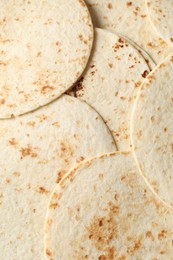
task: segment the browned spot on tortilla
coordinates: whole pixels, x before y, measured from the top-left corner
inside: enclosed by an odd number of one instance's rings
[[[173,43],[173,38],[171,38],[170,39]]]
[[[151,231],[147,231],[145,235],[147,238],[152,238],[150,239],[154,240],[154,237]]]
[[[26,125],[34,127],[35,126],[35,122],[34,121],[30,121],[26,123],[28,124]]]
[[[173,62],[173,56],[171,56],[170,61]]]
[[[47,92],[55,89],[55,87],[47,85],[45,86],[44,86],[41,88],[41,92],[42,94],[46,94]]]
[[[5,100],[4,99],[0,99],[0,105],[5,103]]]
[[[142,74],[142,77],[145,78],[146,78],[149,73],[146,69]]]
[[[113,66],[113,64],[108,64],[111,69]]]
[[[109,9],[112,9],[112,4],[110,3],[108,3],[107,6]]]
[[[172,142],[171,146],[172,152],[173,150],[173,144]]]
[[[12,174],[16,177],[19,177],[20,175],[20,173],[19,172],[15,172]]]
[[[47,256],[52,257],[52,254],[50,250],[48,249],[46,249],[46,254]]]
[[[138,240],[134,241],[134,244],[131,246],[127,248],[127,253],[131,256],[135,254],[137,250],[138,251],[139,250],[141,246],[141,242],[139,238]]]
[[[8,64],[0,60],[0,65],[5,66]]]
[[[105,245],[109,245],[113,238],[116,238],[117,234],[117,224],[114,219],[114,215],[117,213],[118,209],[118,207],[111,202],[109,202],[106,210],[107,210],[108,215],[101,217],[96,217],[95,215],[90,224],[86,229],[87,231],[87,235],[94,247],[99,250],[104,250]]]
[[[8,141],[11,146],[13,146],[17,145],[17,142],[15,138],[12,138]]]
[[[150,119],[151,122],[153,123],[155,119],[154,116],[151,116]]]
[[[58,203],[50,203],[49,206],[49,208],[57,209],[56,208],[58,205]]]
[[[5,182],[7,183],[5,184],[9,184],[11,181],[11,180],[7,178]]]
[[[77,163],[79,163],[85,159],[85,157],[81,156],[80,157],[76,159]]]
[[[37,153],[33,151],[35,149],[30,145],[28,144],[27,146],[20,149],[21,157],[22,160],[24,156],[25,157],[29,156],[33,158],[37,157],[39,155]]]
[[[162,230],[158,235],[158,239],[160,240],[164,238],[166,238],[167,232],[166,230]]]
[[[52,123],[53,126],[60,127],[60,123],[59,122],[56,122]]]
[[[59,183],[65,174],[65,171],[59,171],[57,174],[56,184],[57,183]]]
[[[132,2],[127,2],[127,6],[132,6]]]
[[[111,247],[109,247],[104,250],[105,252],[105,254],[104,255],[100,255],[98,258],[98,260],[113,260],[114,258],[114,256],[115,250],[113,246]]]
[[[42,53],[40,51],[37,53],[37,57],[40,57]]]
[[[43,187],[39,187],[37,191],[40,193],[44,194],[48,194],[50,192]]]

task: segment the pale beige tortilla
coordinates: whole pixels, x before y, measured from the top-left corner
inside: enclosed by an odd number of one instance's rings
[[[173,206],[173,55],[171,55],[163,62],[147,77],[142,86],[135,104],[131,124],[131,135],[134,155],[139,168],[142,174],[150,185],[155,194],[157,194],[164,202],[170,206]]]
[[[89,104],[101,115],[111,131],[117,144],[119,150],[130,150],[130,121],[132,108],[140,86],[143,80],[149,72],[150,70],[147,64],[139,52],[135,49],[121,37],[102,29],[95,29],[95,40],[91,57],[85,71],[82,76],[82,78],[77,84],[71,92],[71,95],[77,96],[80,99],[85,101]]]
[[[0,3],[0,94],[0,118],[8,118],[14,115],[19,115],[35,109],[50,102],[58,97],[72,86],[75,81],[80,77],[86,65],[91,50],[93,38],[93,31],[91,19],[87,7],[82,0],[50,0],[40,1],[34,0],[23,1],[1,0]]]
[[[116,150],[114,142],[109,131],[98,114],[86,104],[74,98],[67,96],[62,96],[61,98],[45,107],[34,112],[13,119],[0,121],[0,222],[0,259],[5,260],[40,260],[44,259],[44,225],[46,213],[50,195],[53,189],[66,172],[68,171],[78,163],[86,158]]]
[[[125,0],[111,0],[107,1],[103,0],[86,0],[86,4],[88,5],[93,21],[94,25],[97,27],[108,29],[114,32],[123,34],[123,35],[131,40],[145,50],[157,64],[165,57],[171,52],[173,52],[173,49],[164,41],[160,38],[151,25],[148,17],[147,10],[145,6],[145,0],[131,0],[133,1]]]
[[[156,31],[166,42],[172,46],[173,46],[173,1],[171,0],[145,0],[147,6],[150,19],[153,26]]]
[[[160,260],[173,259],[173,246],[172,242],[173,238],[173,212],[168,209],[153,194],[140,176],[132,154],[128,153],[106,155],[84,163],[69,173],[56,187],[52,195],[48,211],[46,230],[46,247],[47,259],[55,260],[59,259],[68,260],[82,260],[86,259],[93,260],[97,259],[102,260],[119,260],[130,259],[134,260],[138,259],[143,260],[156,259]]]

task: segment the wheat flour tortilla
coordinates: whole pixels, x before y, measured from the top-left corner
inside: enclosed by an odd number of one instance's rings
[[[135,159],[142,174],[152,188],[152,189],[164,202],[170,206],[173,206],[173,129],[173,56],[170,55],[147,77],[142,86],[136,101],[135,104],[131,124],[131,136]]]
[[[166,42],[172,46],[173,46],[173,1],[171,0],[146,0],[146,4],[148,8],[148,11],[151,22],[154,27],[155,30],[156,28],[156,31]]]
[[[172,259],[173,246],[172,242],[173,238],[173,212],[168,209],[154,195],[147,186],[138,172],[137,166],[131,153],[114,153],[102,156],[83,163],[66,175],[53,191],[49,205],[45,233],[47,259],[55,260],[60,259],[66,260],[70,259],[74,260],[79,259],[138,259],[142,260],[149,259]]]
[[[0,89],[0,118],[8,118],[14,115],[20,115],[46,104],[55,99],[70,88],[73,84],[81,75],[87,63],[91,50],[93,38],[93,29],[91,19],[87,7],[82,0],[63,0],[27,1],[21,0],[17,1],[9,0],[11,1],[2,0],[0,3]]]
[[[112,0],[108,1],[102,0],[85,0],[91,14],[95,27],[99,27],[101,28],[108,29],[114,32],[123,34],[123,35],[131,40],[147,52],[151,57],[157,64],[171,52],[173,52],[173,49],[164,41],[160,38],[151,25],[148,17],[147,10],[145,4],[145,0],[131,0],[133,1],[125,0]]]
[[[130,121],[132,108],[139,88],[143,80],[149,72],[150,70],[146,62],[136,49],[135,49],[122,38],[112,33],[102,29],[95,29],[95,39],[93,49],[90,60],[81,79],[72,90],[70,94],[79,98],[80,99],[85,101],[89,104],[101,115],[111,131],[114,137],[119,150],[129,150],[130,146]]]
[[[0,121],[0,199],[0,220],[1,224],[0,235],[0,245],[1,259],[22,260],[44,259],[44,226],[46,213],[50,195],[56,184],[63,176],[68,171],[79,162],[85,159],[111,151],[115,151],[116,147],[113,139],[105,124],[97,113],[85,103],[69,96],[62,96],[56,101],[34,112],[13,119]]]

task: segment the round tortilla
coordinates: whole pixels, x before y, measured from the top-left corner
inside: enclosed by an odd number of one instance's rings
[[[173,1],[171,0],[146,0],[146,2],[148,9],[149,16],[152,24],[156,30],[159,35],[169,44],[172,46],[173,46]]]
[[[155,63],[158,63],[170,53],[173,52],[173,49],[164,41],[160,38],[151,25],[148,16],[147,10],[145,6],[145,0],[131,0],[133,1],[125,0],[112,0],[108,1],[102,0],[86,0],[86,4],[88,5],[95,27],[99,27],[101,28],[108,29],[117,33],[120,33],[131,40],[147,52],[151,57]]]
[[[48,210],[46,230],[46,247],[47,259],[55,260],[58,259],[70,259],[74,260],[79,259],[100,259],[139,259],[143,260],[148,259],[172,259],[173,245],[172,246],[173,230],[173,212],[168,209],[154,195],[147,186],[138,172],[135,162],[131,153],[116,153],[103,156],[84,163],[69,173],[57,186],[52,194]]]
[[[91,50],[93,38],[93,29],[91,19],[87,7],[82,0],[70,0],[66,1],[62,0],[28,1],[21,0],[16,2],[3,0],[0,3],[0,32],[1,30],[0,40],[0,118],[8,118],[26,113],[46,104],[55,99],[70,88],[81,75],[87,63]]]
[[[37,259],[44,259],[44,225],[49,198],[52,191],[63,175],[78,163],[86,158],[116,150],[112,136],[104,123],[98,114],[86,104],[72,97],[64,95],[54,102],[32,113],[12,119],[0,121],[0,186],[0,220],[1,224],[0,239],[0,245],[1,259],[20,259],[24,260]]]
[[[172,121],[173,109],[173,56],[168,56],[166,60],[159,65],[146,79],[141,88],[134,107],[131,126],[131,135],[135,159],[142,174],[152,188],[153,191],[166,203],[171,206],[173,206],[173,158],[173,125]]]
[[[147,64],[139,52],[122,38],[112,33],[102,29],[95,29],[95,38],[92,55],[84,73],[83,74],[81,79],[71,91],[71,95],[75,96],[85,101],[89,104],[101,115],[111,131],[114,137],[119,150],[129,150],[130,146],[130,121],[133,105],[140,86],[143,80],[149,72],[150,70]]]

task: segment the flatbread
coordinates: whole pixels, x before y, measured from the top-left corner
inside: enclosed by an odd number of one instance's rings
[[[72,86],[81,75],[86,65],[91,50],[93,38],[93,31],[91,19],[87,7],[82,0],[70,0],[66,1],[62,0],[28,1],[21,0],[17,1],[9,0],[1,0],[0,3],[0,94],[0,118],[8,118],[14,115],[19,115],[35,109],[50,102],[58,97]]]
[[[123,35],[131,40],[147,52],[151,57],[157,64],[171,52],[173,52],[173,48],[169,47],[167,43],[160,38],[151,25],[148,17],[147,10],[145,6],[145,0],[111,0],[107,1],[103,0],[86,0],[86,4],[88,5],[95,27],[99,27],[101,28],[108,29],[114,32],[123,34]]]
[[[173,125],[172,121],[173,109],[173,55],[171,55],[163,62],[151,73],[143,84],[135,104],[132,120],[131,129],[131,135],[135,159],[142,174],[151,186],[153,191],[166,203],[171,206],[173,206],[173,154]]]
[[[66,172],[68,171],[78,163],[86,158],[116,150],[114,142],[108,129],[98,114],[86,104],[74,98],[67,96],[63,96],[56,101],[43,108],[31,113],[13,119],[0,121],[0,197],[0,221],[1,225],[0,232],[0,258],[6,260],[29,260],[44,259],[44,224],[49,197],[53,189]]]
[[[75,96],[91,105],[103,118],[114,136],[119,150],[129,150],[130,146],[130,121],[132,108],[139,88],[143,80],[149,72],[150,70],[146,62],[136,49],[135,49],[122,38],[112,33],[102,29],[95,29],[95,41],[92,54],[89,62],[84,73],[83,72],[82,78],[72,90],[71,95]]]
[[[148,6],[148,11],[151,22],[153,26],[156,30],[159,35],[169,44],[172,46],[173,46],[173,1],[171,0],[146,0],[147,8]]]
[[[52,195],[48,211],[46,230],[46,245],[47,259],[52,260],[61,259],[66,260],[89,259],[93,260],[98,259],[107,259],[111,260],[116,259],[138,259],[142,260],[151,259],[173,259],[173,247],[172,243],[173,235],[173,212],[164,206],[154,195],[147,186],[138,172],[133,156],[129,153],[106,155],[87,162],[81,165],[69,173],[60,183],[55,189]]]

